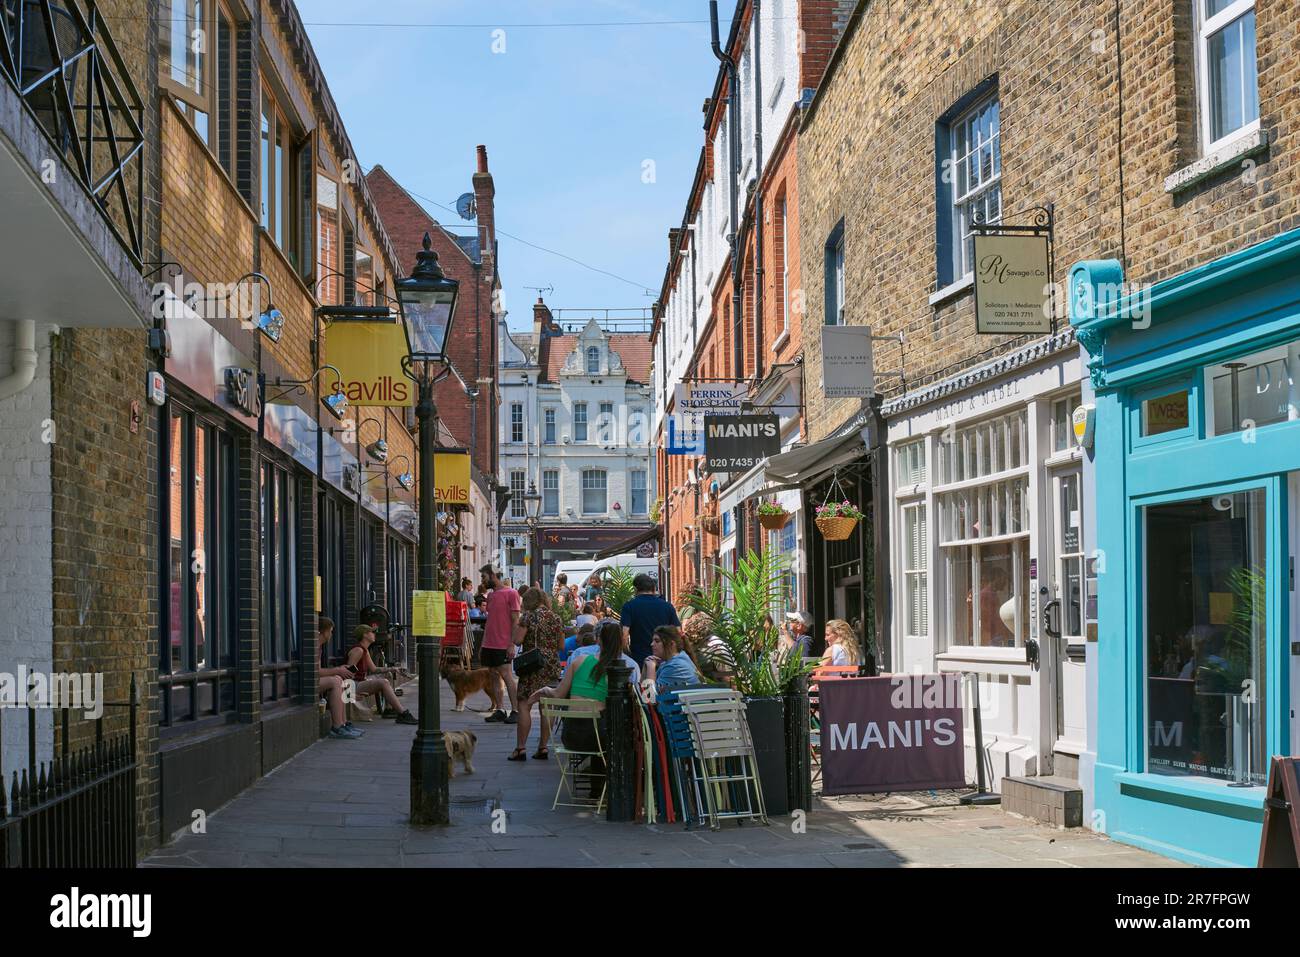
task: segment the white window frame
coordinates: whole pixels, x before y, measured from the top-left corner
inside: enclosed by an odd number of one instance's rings
[[[517,519],[526,518],[525,504],[523,497],[526,491],[526,474],[523,469],[511,470],[509,480],[511,493],[511,517]]]
[[[560,511],[559,470],[543,470],[542,490],[543,500],[542,514],[548,516],[558,516]],[[549,507],[547,497],[552,492],[554,497],[554,508]]]
[[[998,216],[986,221],[990,224],[1001,221],[1003,208],[1001,189],[1002,160],[1001,155],[1001,124],[999,94],[995,91],[983,97],[949,123],[950,159],[949,175],[944,178],[948,188],[953,234],[953,282],[961,281],[973,274],[973,265],[968,262],[968,243],[972,234],[970,228],[970,212],[973,205],[994,189],[998,189]],[[976,142],[971,135],[972,124],[990,107],[996,107],[998,112],[997,128],[990,140],[993,144],[993,169],[990,176],[975,186],[959,193],[959,171],[970,156],[978,154],[984,141]],[[958,145],[963,142],[968,147],[964,150]]]
[[[592,346],[587,348],[585,352],[586,371],[588,375],[600,375],[600,351],[598,347]]]
[[[899,503],[900,525],[902,538],[900,552],[901,575],[904,587],[903,604],[903,633],[908,638],[927,638],[930,632],[929,596],[928,592],[929,564],[929,534],[928,507],[924,496]],[[912,531],[909,519],[915,515],[919,520],[919,535],[909,560],[909,545]],[[914,601],[919,601],[919,628],[913,628]]]
[[[630,514],[639,516],[648,514],[648,472],[644,469],[634,469],[630,471],[629,488],[629,500]],[[637,508],[636,492],[642,493],[642,507]],[[641,485],[638,487],[637,481],[639,476]]]
[[[547,407],[544,411],[544,444],[552,445],[556,444],[556,421],[557,415],[555,407]]]
[[[587,442],[589,433],[588,406],[586,402],[574,403],[573,421],[574,429],[573,441],[577,442]],[[579,434],[579,428],[581,428],[581,434]]]
[[[1210,86],[1210,76],[1208,51],[1210,40],[1245,15],[1255,12],[1255,0],[1237,0],[1208,20],[1205,16],[1205,0],[1193,0],[1196,25],[1196,66],[1199,124],[1203,155],[1207,155],[1237,138],[1257,131],[1260,126],[1258,111],[1258,62],[1256,49],[1256,66],[1255,81],[1257,115],[1254,119],[1216,139],[1212,135],[1212,104],[1214,100]],[[1256,19],[1256,42],[1258,39],[1258,19]]]
[[[599,515],[608,513],[608,474],[604,469],[594,468],[582,469],[581,476],[581,506],[583,515]],[[589,491],[600,491],[603,496],[603,507],[598,510],[589,510],[587,506],[587,495]],[[601,479],[598,485],[588,480],[597,476]]]
[[[523,403],[517,402],[511,403],[510,438],[511,443],[520,443],[524,441],[524,432]]]
[[[781,302],[782,308],[782,335],[788,334],[790,326],[789,319],[789,274],[787,202],[787,197],[782,195],[778,208],[781,240],[780,244],[782,268],[781,272],[782,292]],[[778,23],[777,30],[780,36],[780,27]]]

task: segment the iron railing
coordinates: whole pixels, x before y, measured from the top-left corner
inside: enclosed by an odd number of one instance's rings
[[[61,710],[61,753],[47,762],[36,761],[36,709],[28,705],[28,767],[12,771],[12,783],[7,789],[4,768],[0,765],[0,869],[24,867],[114,867],[133,868],[136,864],[136,728],[138,697],[136,678],[132,676],[129,702],[104,703],[106,707],[128,707],[130,732],[105,738],[102,715],[96,721],[95,744],[73,750],[69,748],[69,708]]]
[[[12,83],[53,146],[95,200],[109,226],[139,269],[143,256],[143,128],[144,104],[94,0],[0,0],[0,72]]]

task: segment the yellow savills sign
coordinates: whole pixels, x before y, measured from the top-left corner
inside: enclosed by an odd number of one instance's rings
[[[448,452],[435,452],[434,474],[435,496],[437,502],[450,505],[468,505],[470,501],[470,457],[468,451]]]
[[[341,388],[352,406],[400,407],[413,406],[415,393],[412,382],[402,373],[402,359],[409,353],[404,327],[396,320],[375,320],[343,319],[333,321],[324,332],[326,364],[335,366],[341,373]],[[329,376],[321,376],[324,388],[330,388]]]

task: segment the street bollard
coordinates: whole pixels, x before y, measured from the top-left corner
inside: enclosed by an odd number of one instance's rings
[[[808,677],[801,674],[792,681],[785,693],[785,732],[787,756],[787,775],[789,808],[792,812],[796,810],[810,811],[812,806],[810,723]]]
[[[607,678],[607,695],[604,713],[606,726],[604,744],[607,779],[607,820],[621,822],[635,820],[635,759],[632,738],[632,703],[629,697],[631,669],[620,658],[609,667]]]

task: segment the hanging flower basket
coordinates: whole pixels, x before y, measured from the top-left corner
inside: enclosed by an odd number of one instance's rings
[[[773,531],[782,529],[788,522],[791,517],[791,513],[786,511],[784,507],[776,502],[771,500],[761,502],[757,509],[759,522],[764,529]]]
[[[703,515],[700,519],[700,525],[704,532],[711,534],[718,534],[720,527],[720,521],[718,515]]]
[[[827,501],[816,509],[815,523],[825,539],[832,541],[840,541],[848,539],[864,516],[859,509],[846,499],[838,503],[831,501]],[[838,478],[835,484],[838,486]]]
[[[839,541],[846,540],[851,536],[859,521],[858,519],[841,516],[833,517],[820,517],[815,520],[815,524],[821,532],[824,538],[830,541]]]

